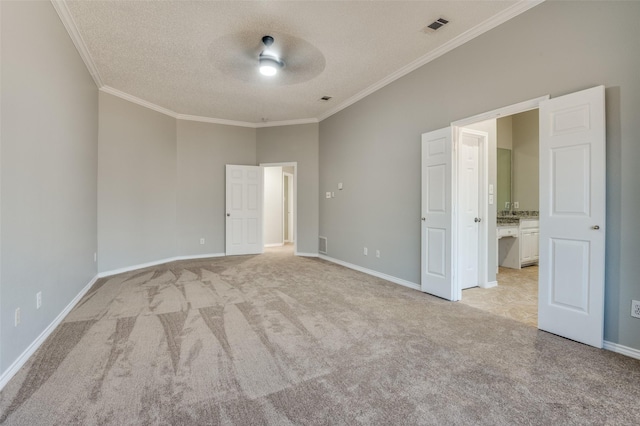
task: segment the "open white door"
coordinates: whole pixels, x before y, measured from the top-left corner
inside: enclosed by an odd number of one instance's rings
[[[421,289],[425,292],[449,300],[455,300],[453,288],[452,257],[452,232],[453,228],[452,199],[452,140],[451,127],[423,134],[422,139],[422,214],[421,237]]]
[[[487,247],[486,236],[486,221],[487,215],[484,190],[487,186],[485,177],[486,173],[486,155],[488,140],[488,133],[463,127],[458,130],[458,167],[457,218],[457,240],[454,246],[454,250],[457,254],[456,262],[457,266],[457,279],[458,285],[461,290],[486,284],[486,254],[486,250],[481,250],[481,247]]]
[[[263,169],[259,166],[226,165],[226,255],[257,254],[263,252]]]
[[[545,101],[540,104],[540,258],[539,281],[539,313],[538,324],[540,329],[574,340],[600,348],[603,342],[604,295],[605,227],[605,137],[604,86],[594,88]]]

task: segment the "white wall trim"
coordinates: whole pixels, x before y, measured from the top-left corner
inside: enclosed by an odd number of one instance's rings
[[[41,333],[23,352],[2,374],[0,377],[0,389],[1,391],[4,387],[22,367],[51,334],[95,283],[99,277],[96,275],[69,303],[58,315]]]
[[[391,282],[397,284],[416,290],[421,291],[420,285],[409,281],[392,276],[356,265],[333,258],[321,254],[317,256],[320,257],[319,258],[354,270],[386,280]]]
[[[209,123],[240,127],[257,128],[255,123],[240,121],[225,119],[213,118],[201,116],[197,116],[185,114],[177,114],[176,118],[180,120],[189,121]]]
[[[633,358],[640,360],[640,350],[615,343],[607,341],[603,341],[603,348],[610,351],[614,352]]]
[[[211,258],[224,257],[227,255],[224,253],[209,253],[207,254],[195,255],[179,256],[175,257],[172,261],[187,260],[193,260]]]
[[[497,286],[498,284],[498,282],[496,281],[492,281],[490,282],[485,283],[487,284],[483,284],[478,287],[482,288],[492,288]]]
[[[297,252],[297,250],[294,254],[296,255],[294,256],[309,257],[315,258],[319,257],[318,253],[313,253]]]
[[[177,119],[178,118],[178,114],[171,110],[152,103],[142,99],[126,93],[112,87],[106,85],[99,88],[100,91],[107,93],[128,101],[161,113]]]
[[[96,275],[100,278],[137,270],[172,262],[182,260],[189,260],[222,257],[226,256],[225,253],[208,253],[210,254],[193,255],[181,256],[177,256],[149,262],[106,271],[100,272]]]
[[[224,119],[191,115],[178,113],[169,109],[137,97],[106,85],[102,85],[99,90],[136,104],[164,114],[179,120],[217,124],[230,126],[252,128],[261,128],[304,124],[317,123],[320,121],[315,118],[310,118],[269,122],[259,122],[257,123]]]
[[[103,87],[103,82],[93,59],[82,36],[79,31],[76,23],[68,8],[66,1],[62,0],[50,0],[53,6],[60,18],[79,54],[81,58],[84,62],[87,68],[98,88]]]
[[[521,0],[510,7],[491,17],[478,25],[459,35],[400,69],[348,99],[334,108],[320,115],[318,118],[321,121],[333,115],[413,71],[492,29],[505,22],[521,14],[543,2],[545,0]]]
[[[303,119],[296,119],[280,121],[264,122],[253,123],[253,127],[258,128],[274,127],[294,125],[309,124],[318,123],[320,119],[314,118],[305,118]]]
[[[481,113],[476,115],[452,122],[451,125],[457,127],[462,127],[493,119],[495,119],[521,113],[539,108],[540,103],[550,99],[550,95],[544,95],[544,96],[521,102],[503,107],[487,112]]]

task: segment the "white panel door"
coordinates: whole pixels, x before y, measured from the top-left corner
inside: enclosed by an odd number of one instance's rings
[[[458,276],[459,288],[464,289],[479,286],[479,262],[480,220],[479,185],[482,180],[480,173],[480,158],[481,138],[487,137],[470,130],[462,128],[459,134],[459,148],[458,161],[459,165],[458,224],[458,256],[457,261],[459,274]]]
[[[263,169],[259,166],[226,165],[226,255],[257,254],[263,252]]]
[[[452,209],[452,147],[451,127],[422,134],[422,214],[421,237],[421,287],[423,291],[448,300],[454,300],[452,265],[452,222],[453,218]]]
[[[604,86],[594,88],[542,102],[540,106],[540,217],[539,328],[561,336],[600,348],[603,342],[605,234],[605,135]]]

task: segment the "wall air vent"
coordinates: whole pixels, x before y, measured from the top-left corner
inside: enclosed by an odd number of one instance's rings
[[[425,27],[422,32],[428,33],[432,33],[440,29],[445,25],[449,23],[449,20],[443,18],[439,18],[433,22]]]
[[[327,238],[325,237],[319,237],[319,246],[318,251],[323,254],[327,254]]]

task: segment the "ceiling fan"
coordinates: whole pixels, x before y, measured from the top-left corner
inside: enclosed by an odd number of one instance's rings
[[[302,39],[288,34],[273,32],[268,33],[255,31],[246,31],[225,36],[212,43],[209,48],[209,57],[216,67],[222,72],[249,83],[276,85],[290,85],[310,80],[318,75],[324,70],[326,63],[324,56],[317,47]]]
[[[262,42],[266,48],[259,54],[259,70],[262,75],[268,76],[272,76],[276,75],[279,70],[283,68],[285,64],[283,60],[274,52],[269,49],[274,44],[274,38],[268,35],[262,36]]]

